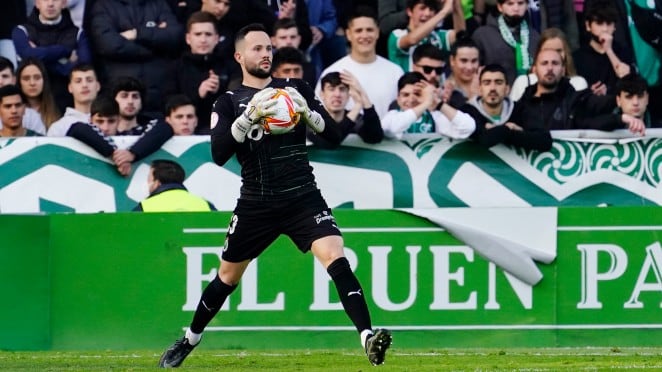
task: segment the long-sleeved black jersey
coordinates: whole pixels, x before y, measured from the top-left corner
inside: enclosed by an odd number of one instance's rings
[[[243,113],[252,96],[260,90],[242,85],[238,89],[222,94],[214,104],[212,115],[211,151],[215,163],[223,166],[235,152],[241,167],[242,185],[240,195],[241,199],[264,201],[290,199],[317,189],[316,182],[309,163],[306,145],[306,126],[303,120],[291,131],[285,134],[273,135],[265,133],[259,124],[255,124],[247,134],[246,140],[242,143],[238,143],[231,134],[231,124]],[[310,109],[320,114],[326,123],[331,123],[332,119],[317,99],[312,89],[305,81],[297,79],[273,79],[267,87],[282,88],[289,86],[296,88],[306,100]],[[342,140],[340,132],[336,125],[325,125],[324,131],[318,134],[333,143],[338,143]]]

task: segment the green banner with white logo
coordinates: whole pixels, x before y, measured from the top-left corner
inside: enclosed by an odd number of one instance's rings
[[[346,255],[360,280],[375,326],[392,328],[398,348],[446,347],[585,346],[659,346],[662,339],[662,248],[660,241],[662,210],[655,206],[628,207],[462,208],[378,210],[334,210],[344,236]],[[14,350],[146,349],[167,347],[189,324],[202,290],[216,273],[230,212],[146,214],[139,213],[59,214],[24,216],[0,215],[0,233],[4,237],[0,253],[0,348]],[[249,267],[239,287],[206,330],[202,348],[271,348],[276,338],[280,348],[312,347],[359,347],[358,337],[340,305],[331,280],[310,254],[302,254],[283,236]]]
[[[524,151],[500,145],[485,149],[470,141],[454,141],[438,136],[411,135],[400,141],[387,141],[374,145],[366,144],[356,137],[349,137],[338,150],[323,150],[309,146],[309,156],[319,186],[329,204],[334,208],[371,209],[460,207],[620,206],[661,205],[662,138],[654,137],[592,141],[582,138],[555,139],[551,152]],[[234,157],[222,168],[211,161],[208,136],[191,136],[173,138],[149,157],[133,164],[132,174],[125,178],[120,176],[111,161],[72,138],[38,138],[0,139],[0,213],[73,212],[86,213],[128,211],[148,195],[147,182],[150,161],[159,158],[175,160],[182,164],[187,175],[185,184],[190,191],[214,203],[219,210],[232,211],[241,185],[239,165]],[[135,137],[116,137],[119,147],[127,147]]]

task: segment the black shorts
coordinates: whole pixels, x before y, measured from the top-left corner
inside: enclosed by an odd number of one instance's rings
[[[257,257],[282,234],[288,236],[296,245],[300,251],[304,253],[310,250],[313,242],[320,238],[333,235],[342,236],[331,211],[318,189],[294,199],[266,202],[240,199],[231,218],[222,255],[223,260],[231,262],[240,262]]]

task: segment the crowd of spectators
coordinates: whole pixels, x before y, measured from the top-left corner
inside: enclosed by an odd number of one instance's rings
[[[659,1],[631,0],[146,0],[4,0],[0,14],[0,88],[7,86],[1,96],[0,136],[43,135],[76,137],[111,158],[123,175],[131,171],[131,163],[157,149],[173,135],[209,134],[211,106],[222,93],[240,84],[240,71],[234,57],[233,35],[242,27],[256,21],[272,32],[274,78],[302,78],[311,85],[345,135],[357,132],[366,143],[377,143],[383,138],[401,138],[404,133],[435,133],[454,138],[469,138],[486,147],[501,143],[543,151],[551,148],[550,130],[575,129],[615,130],[628,129],[635,135],[644,135],[647,128],[662,127],[662,50],[659,34],[662,17]],[[117,135],[140,136],[130,149],[118,149],[110,137]],[[315,146],[329,145],[309,136]]]

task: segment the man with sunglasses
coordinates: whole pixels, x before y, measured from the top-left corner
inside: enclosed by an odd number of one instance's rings
[[[431,44],[424,44],[417,47],[414,51],[412,57],[412,71],[421,73],[425,78],[427,82],[437,87],[441,85],[448,56],[448,54]]]

